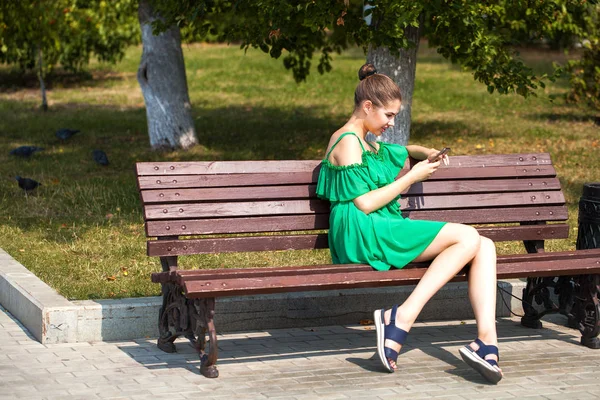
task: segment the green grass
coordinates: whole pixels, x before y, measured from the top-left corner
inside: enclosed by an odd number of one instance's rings
[[[93,64],[87,72],[76,75],[57,74],[49,83],[49,112],[40,111],[36,78],[23,77],[6,67],[0,67],[0,246],[65,297],[76,299],[159,295],[159,286],[151,283],[148,274],[161,269],[158,259],[146,257],[142,215],[135,184],[134,165],[137,161],[170,160],[301,159],[321,159],[329,136],[350,116],[357,69],[365,61],[362,52],[353,50],[335,58],[333,71],[323,77],[315,72],[306,83],[297,85],[282,64],[257,51],[244,52],[233,46],[184,45],[189,88],[200,144],[188,152],[154,153],[149,148],[143,99],[135,77],[141,49],[132,47],[119,65]],[[573,249],[576,233],[577,204],[583,183],[600,181],[600,171],[597,167],[598,127],[592,110],[548,101],[548,95],[566,91],[564,80],[548,86],[537,98],[491,95],[467,73],[443,60],[432,50],[421,46],[413,106],[413,124],[411,142],[433,147],[451,146],[454,154],[489,154],[546,151],[552,155],[568,201],[572,234],[568,240],[549,241],[548,250]],[[283,265],[330,262],[327,250],[321,251],[227,254],[187,257],[180,261],[183,268]],[[36,195],[26,197],[13,179],[16,174],[43,182]],[[547,71],[553,59],[562,55],[522,52],[540,71]],[[47,148],[26,160],[7,155],[11,148],[31,144]],[[82,130],[67,143],[59,143],[52,133],[63,126]],[[106,151],[112,163],[107,168],[95,165],[90,152],[97,147]],[[524,251],[516,244],[502,244],[500,252]]]

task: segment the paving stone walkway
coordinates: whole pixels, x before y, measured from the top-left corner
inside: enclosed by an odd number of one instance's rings
[[[415,324],[407,345],[399,358],[400,370],[393,374],[385,373],[375,355],[375,333],[372,325],[336,326],[299,329],[283,329],[219,335],[219,379],[208,379],[199,374],[199,360],[187,341],[177,341],[178,353],[168,355],[157,349],[153,338],[116,342],[99,342],[43,345],[36,341],[15,318],[0,306],[0,399],[236,399],[388,399],[393,398],[434,399],[597,399],[600,395],[600,350],[590,350],[578,344],[579,332],[565,327],[566,318],[559,316],[547,318],[541,331],[521,328],[517,318],[499,319],[498,324],[500,339],[501,364],[506,377],[497,385],[489,385],[461,361],[457,350],[474,338],[474,321],[456,321]]]

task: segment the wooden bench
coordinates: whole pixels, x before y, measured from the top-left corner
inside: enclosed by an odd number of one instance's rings
[[[375,271],[368,265],[317,265],[282,267],[189,270],[177,269],[179,256],[212,253],[312,249],[327,248],[329,203],[315,197],[320,160],[305,161],[145,162],[137,163],[137,179],[143,205],[147,237],[155,238],[147,242],[147,255],[160,257],[163,271],[152,274],[152,281],[162,285],[163,303],[160,313],[158,347],[167,352],[175,352],[174,340],[181,335],[192,341],[202,359],[201,372],[208,377],[218,377],[216,365],[218,351],[214,315],[216,297],[321,290],[362,288],[416,284],[423,274],[426,264],[410,265],[401,270]],[[541,327],[540,318],[548,312],[564,312],[582,332],[582,343],[590,347],[600,347],[597,336],[600,330],[598,299],[600,249],[544,253],[544,240],[568,238],[567,209],[563,193],[548,153],[473,156],[452,156],[450,165],[442,167],[428,181],[413,185],[400,201],[403,212],[409,218],[447,221],[474,224],[481,234],[495,241],[523,241],[527,254],[502,255],[498,261],[498,279],[529,277],[523,300],[525,314],[521,321],[525,326]],[[560,293],[559,307],[551,300],[549,287]],[[454,281],[467,280],[464,271],[455,277]],[[209,351],[205,352],[206,334],[210,337]],[[411,161],[399,175],[405,174]]]

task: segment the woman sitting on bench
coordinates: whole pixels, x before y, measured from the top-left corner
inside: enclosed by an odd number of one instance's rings
[[[377,332],[377,346],[379,357],[388,371],[393,372],[397,369],[397,357],[411,327],[427,301],[466,265],[470,264],[468,275],[468,292],[477,323],[477,339],[459,350],[462,358],[488,380],[495,384],[503,378],[499,366],[495,318],[496,302],[496,252],[494,243],[490,239],[480,236],[476,229],[467,225],[432,221],[412,220],[402,217],[398,202],[401,193],[415,183],[428,179],[442,163],[449,163],[446,155],[438,156],[437,150],[414,145],[402,146],[381,142],[370,143],[365,140],[368,131],[379,137],[389,126],[394,126],[394,119],[401,107],[401,91],[390,77],[377,73],[373,65],[367,63],[359,71],[360,81],[355,92],[355,109],[349,120],[332,135],[321,167],[317,188],[317,196],[331,201],[329,245],[334,263],[366,263],[378,270],[403,267],[410,262],[431,261],[427,271],[414,290],[402,305],[374,311],[374,316]],[[395,179],[409,156],[421,161],[399,179]]]

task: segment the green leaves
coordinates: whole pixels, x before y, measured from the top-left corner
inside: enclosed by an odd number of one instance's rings
[[[284,65],[293,72],[296,81],[303,81],[310,72],[313,53],[321,53],[317,67],[319,74],[331,70],[331,54],[353,45],[361,47],[366,50],[370,47],[388,47],[393,55],[399,55],[399,50],[415,46],[404,34],[408,27],[418,27],[431,45],[436,47],[443,56],[473,71],[474,78],[486,85],[490,93],[516,93],[525,97],[533,95],[545,77],[537,77],[510,49],[514,44],[543,36],[552,37],[560,32],[566,35],[582,35],[584,28],[580,22],[582,10],[591,2],[584,0],[551,0],[545,1],[503,0],[492,2],[473,0],[294,0],[288,1],[272,0],[152,0],[154,7],[164,20],[156,25],[158,31],[176,22],[202,41],[210,31],[216,40],[237,43],[243,48],[256,47],[276,58],[283,56]]]
[[[128,45],[139,42],[139,24],[137,20],[137,0],[113,0],[109,2],[102,0],[21,0],[0,2],[0,62],[19,65],[23,69],[33,68],[37,61],[37,48],[42,49],[45,72],[59,63],[65,68],[74,71],[79,70],[94,56],[103,61],[115,62],[122,58],[124,50]]]

